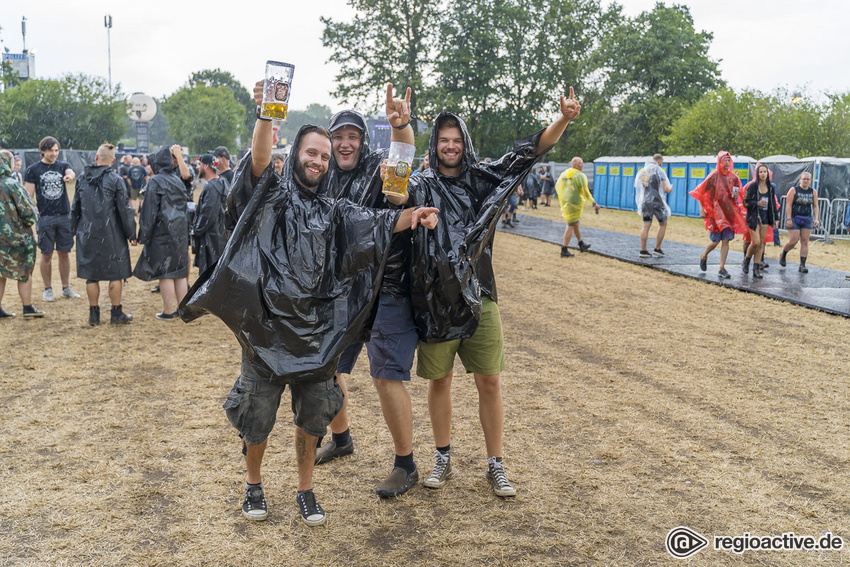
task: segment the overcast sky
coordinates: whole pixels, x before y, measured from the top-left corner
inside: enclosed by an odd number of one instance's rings
[[[104,76],[108,75],[107,34],[103,20],[107,12],[113,16],[111,39],[113,84],[119,83],[126,94],[141,92],[160,98],[177,90],[194,71],[217,67],[232,73],[248,90],[263,73],[266,59],[287,61],[296,65],[291,102],[292,108],[301,109],[314,102],[340,109],[339,103],[330,97],[337,68],[327,62],[331,52],[322,47],[320,15],[347,20],[354,14],[343,0],[267,3],[268,10],[241,9],[238,3],[161,1],[100,3],[43,1],[7,3],[0,13],[0,39],[13,53],[22,51],[21,18],[27,16],[26,48],[36,52],[36,73],[39,78],[54,78],[69,72]],[[807,87],[810,93],[850,91],[850,65],[846,64],[850,46],[850,35],[846,30],[850,17],[850,3],[846,0],[694,0],[688,3],[697,29],[714,33],[710,56],[720,62],[721,76],[735,89],[750,87],[768,91],[778,87]],[[654,7],[654,0],[626,0],[621,3],[630,17]]]

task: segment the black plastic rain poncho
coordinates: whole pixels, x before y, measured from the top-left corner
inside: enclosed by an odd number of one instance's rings
[[[270,165],[254,187],[251,183],[251,155],[247,155],[240,164],[228,200],[228,215],[238,216],[238,222],[219,262],[193,285],[180,307],[181,317],[188,322],[207,313],[215,314],[232,330],[254,368],[276,383],[319,382],[333,378],[340,354],[359,334],[377,295],[393,229],[400,212],[359,207],[347,200],[329,198],[324,184],[313,192],[298,185],[292,174],[304,126],[298,133],[281,175],[276,175]]]
[[[432,167],[411,178],[410,191],[418,205],[438,207],[440,222],[434,230],[414,231],[411,267],[411,285],[416,324],[421,340],[435,342],[470,337],[478,327],[482,293],[497,302],[495,277],[492,266],[492,244],[500,212],[516,187],[539,159],[535,152],[542,131],[516,142],[512,151],[493,163],[478,163],[464,121],[445,111],[437,117],[430,140],[429,157]],[[460,177],[450,177],[439,174],[437,166],[437,127],[447,116],[454,116],[460,125],[464,141],[463,168]]]
[[[216,262],[221,255],[227,242],[227,237],[225,229],[226,199],[229,189],[227,181],[220,176],[208,182],[200,195],[193,219],[193,234],[197,248],[194,265],[199,268],[199,273],[202,273]]]
[[[140,213],[139,224],[138,241],[145,246],[133,271],[133,276],[146,281],[157,279],[177,279],[187,277],[189,267],[188,240],[187,197],[185,186],[178,177],[172,173],[174,167],[169,147],[164,147],[148,158],[154,170],[154,174],[149,181]]]
[[[530,171],[529,173],[521,183],[524,195],[523,198],[534,200],[540,197],[542,186],[542,181],[537,174],[536,171]]]
[[[133,210],[128,203],[129,198],[125,181],[108,166],[91,165],[86,167],[84,174],[77,184],[71,211],[72,230],[76,235],[76,256],[77,276],[86,280],[109,281],[121,280],[131,277],[131,267],[128,240],[136,239],[136,227]]]
[[[387,150],[370,151],[368,130],[363,132],[360,149],[360,157],[357,165],[354,169],[347,171],[340,170],[332,159],[328,177],[327,190],[334,197],[347,199],[356,204],[372,208],[398,210],[404,207],[397,206],[386,199],[382,192],[383,183],[380,174],[380,165],[387,157]],[[390,250],[383,276],[381,292],[399,298],[408,298],[410,293],[409,276],[410,254],[410,239],[411,233],[409,229],[394,235],[390,246]],[[409,207],[415,204],[412,199],[404,206]]]

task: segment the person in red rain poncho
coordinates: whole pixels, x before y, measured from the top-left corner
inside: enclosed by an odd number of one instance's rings
[[[724,267],[729,249],[729,241],[733,240],[735,232],[747,231],[745,219],[736,203],[742,185],[734,170],[731,155],[726,151],[720,151],[717,157],[717,167],[689,194],[700,203],[700,216],[705,219],[705,226],[711,241],[700,258],[700,270],[707,271],[707,255],[721,243],[721,256],[718,274],[720,278],[727,279],[731,277]]]

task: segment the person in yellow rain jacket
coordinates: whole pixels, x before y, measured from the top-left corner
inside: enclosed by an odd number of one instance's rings
[[[591,201],[597,214],[600,208],[593,198],[588,189],[587,177],[582,173],[583,161],[580,157],[574,157],[571,161],[571,167],[561,174],[556,185],[556,192],[561,205],[562,216],[567,224],[561,250],[561,257],[570,257],[574,255],[567,249],[574,233],[578,241],[579,251],[584,252],[590,248],[590,244],[585,244],[582,239],[579,225],[584,206]]]

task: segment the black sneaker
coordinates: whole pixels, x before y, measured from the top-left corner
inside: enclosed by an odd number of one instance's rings
[[[400,496],[404,494],[419,481],[418,469],[410,473],[400,467],[394,467],[388,477],[380,484],[376,488],[377,495],[384,498]]]
[[[176,311],[169,314],[166,314],[162,312],[155,315],[156,318],[160,320],[173,320],[177,318],[178,316]]]
[[[653,250],[653,254],[659,257],[663,257],[666,255],[665,254],[660,248],[656,248]]]
[[[731,278],[731,276],[725,268],[721,268],[718,273],[718,277],[722,278],[723,279],[727,279]]]
[[[516,496],[516,490],[510,483],[507,478],[502,461],[497,461],[495,457],[488,458],[488,468],[486,476],[492,487],[496,495],[502,497],[512,497]]]
[[[707,258],[702,258],[701,256],[699,266],[700,266],[700,270],[704,272],[707,271]]]
[[[90,306],[89,321],[89,326],[96,326],[100,324],[100,306]]]
[[[652,258],[652,254],[649,251],[645,250],[641,250],[639,253],[639,257],[642,258]]]
[[[9,318],[14,317],[17,315],[16,314],[5,311],[1,306],[0,309],[0,319],[5,318]]]
[[[429,476],[423,482],[424,486],[431,488],[440,488],[444,486],[448,478],[450,478],[452,473],[450,453],[443,454],[439,451],[435,451],[434,460],[435,458],[435,464],[433,469]]]
[[[161,286],[157,285],[155,287],[151,289],[151,293],[160,293],[160,287]]]
[[[354,452],[353,439],[352,437],[347,445],[337,447],[337,445],[332,439],[325,443],[320,447],[316,449],[315,458],[315,465],[322,464],[353,453]]]
[[[562,246],[561,248],[560,257],[564,258],[565,257],[572,257],[575,255],[569,251],[568,247]]]
[[[309,526],[317,526],[323,524],[326,519],[326,515],[323,509],[317,502],[312,489],[299,493],[295,499],[301,513],[302,520]]]
[[[786,257],[787,253],[784,249],[780,254],[779,261],[780,266],[785,267],[786,265]]]
[[[266,519],[268,515],[268,510],[262,486],[251,486],[246,488],[245,499],[242,508],[242,513],[245,518],[252,521],[262,521]]]
[[[28,318],[40,318],[45,316],[45,312],[41,311],[37,308],[31,305],[23,307],[23,317]]]

